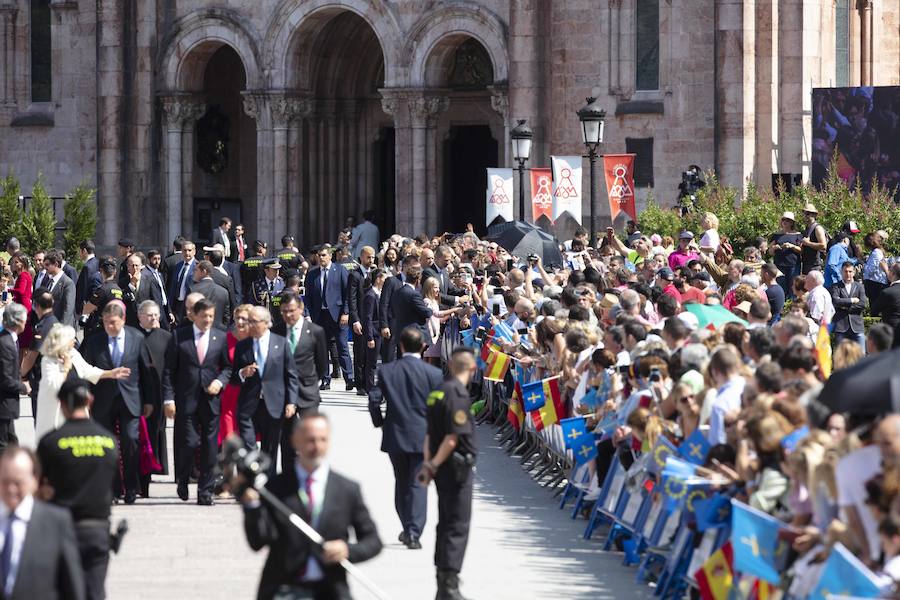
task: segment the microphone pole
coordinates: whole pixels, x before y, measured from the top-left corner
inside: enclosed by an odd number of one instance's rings
[[[254,480],[254,486],[260,497],[285,516],[300,532],[320,549],[325,541],[319,533],[286,505],[275,495],[264,486],[267,480],[266,474],[258,474]],[[378,600],[391,600],[388,596],[355,565],[345,558],[339,563],[345,571],[357,580]]]

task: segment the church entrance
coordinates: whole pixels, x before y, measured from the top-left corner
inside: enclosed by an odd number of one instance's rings
[[[486,232],[485,220],[486,212],[485,198],[487,179],[486,169],[498,165],[498,143],[493,137],[489,126],[485,125],[451,126],[445,145],[444,194],[441,231],[458,232],[465,231],[467,223],[473,223],[476,232],[480,235]]]

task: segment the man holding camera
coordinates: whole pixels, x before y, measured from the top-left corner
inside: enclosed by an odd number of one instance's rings
[[[437,571],[437,600],[465,600],[459,589],[459,578],[468,538],[472,503],[473,471],[476,455],[474,424],[469,411],[471,403],[467,387],[476,369],[474,353],[470,348],[458,347],[452,353],[449,364],[449,375],[438,390],[433,391],[427,398],[427,432],[424,445],[425,460],[417,480],[426,487],[433,478],[437,488],[439,517],[434,561]]]
[[[317,413],[304,417],[295,425],[291,438],[297,457],[294,467],[283,472],[267,483],[266,488],[319,533],[326,542],[319,548],[298,531],[279,513],[266,504],[262,504],[258,492],[250,487],[240,496],[245,516],[244,525],[249,545],[256,551],[267,545],[270,550],[262,574],[258,594],[260,600],[279,598],[309,598],[317,600],[347,600],[351,598],[345,571],[339,563],[346,559],[353,563],[365,561],[381,552],[382,543],[364,502],[358,484],[331,470],[326,458],[330,443],[331,427],[326,415]],[[349,528],[354,530],[356,542],[349,543]]]

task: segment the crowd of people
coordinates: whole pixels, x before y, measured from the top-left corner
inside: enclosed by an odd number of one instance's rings
[[[390,394],[377,370],[412,352],[446,371],[457,347],[476,345],[484,362],[469,389],[472,402],[497,393],[520,437],[537,430],[546,444],[573,464],[587,505],[602,494],[606,476],[617,463],[627,469],[665,438],[675,447],[699,432],[710,447],[702,473],[723,492],[798,529],[792,550],[801,562],[839,542],[861,557],[890,590],[900,573],[900,477],[900,421],[897,416],[844,410],[811,411],[828,375],[894,348],[900,308],[900,265],[886,254],[887,231],[861,232],[852,220],[833,233],[818,224],[816,207],[807,203],[800,217],[785,211],[778,231],[740,250],[718,234],[716,215],[703,215],[703,232],[682,231],[677,240],[643,231],[632,221],[622,236],[609,227],[592,246],[586,229],[560,244],[562,263],[542,254],[519,255],[473,233],[380,237],[373,213],[329,243],[299,249],[289,234],[273,252],[265,241],[244,242],[243,227],[224,217],[207,244],[176,237],[170,250],[139,251],[129,239],[119,240],[117,256],[96,256],[92,241],[81,243],[78,273],[58,248],[24,254],[12,238],[2,259],[3,331],[0,335],[0,448],[15,446],[20,394],[31,395],[37,441],[64,426],[75,408],[59,405],[60,392],[75,379],[91,384],[90,418],[117,438],[111,446],[121,466],[111,474],[109,500],[129,504],[151,493],[151,474],[168,471],[165,418],[174,418],[174,466],[179,498],[187,500],[190,479],[198,480],[197,504],[212,505],[221,485],[216,476],[218,449],[232,433],[273,457],[271,474],[290,471],[295,454],[291,439],[296,420],[317,413],[321,394],[340,376],[346,389],[375,400]],[[596,439],[589,464],[577,461],[562,434],[560,421],[580,417]],[[520,387],[555,380],[543,392],[554,410],[529,409]],[[427,485],[437,446],[406,469],[402,484],[411,488],[418,473]],[[421,518],[410,505],[400,514],[405,544],[416,547]],[[816,581],[797,576],[792,593],[801,598]],[[505,419],[490,401],[483,410]]]

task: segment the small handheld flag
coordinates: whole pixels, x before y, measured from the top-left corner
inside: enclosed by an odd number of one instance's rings
[[[697,530],[702,532],[711,529],[725,526],[730,523],[731,517],[731,503],[730,498],[719,494],[715,494],[708,498],[699,500],[694,503],[694,511]]]
[[[594,459],[597,455],[597,449],[593,436],[587,431],[585,419],[582,417],[574,417],[560,421],[566,447],[572,451],[575,458],[576,464],[580,465]]]
[[[832,353],[830,336],[827,324],[823,318],[820,325],[815,344],[815,349],[819,367],[824,379],[828,379],[832,371]]]
[[[682,442],[678,449],[678,454],[687,461],[697,465],[703,465],[711,447],[706,437],[700,429],[696,429],[692,434]]]
[[[651,458],[648,462],[647,469],[651,474],[660,474],[666,465],[667,459],[671,456],[677,455],[678,450],[666,437],[661,435],[654,446],[651,451]]]
[[[545,399],[543,405],[531,413],[532,420],[535,426],[535,431],[541,431],[545,428],[553,424],[558,423],[559,419],[565,417],[564,406],[562,399],[562,395],[559,386],[559,377],[555,376],[541,381],[542,388]]]
[[[728,600],[732,586],[733,576],[733,552],[731,542],[726,542],[723,546],[713,553],[694,575],[702,600]]]
[[[539,381],[526,384],[522,387],[523,400],[525,411],[530,412],[537,410],[544,406],[546,399],[544,394],[543,381]]]
[[[816,600],[827,600],[832,597],[839,596],[850,596],[858,598],[876,598],[882,596],[880,587],[875,575],[854,555],[838,542],[832,549],[821,571],[820,579],[813,591],[808,598]]]
[[[777,584],[781,576],[778,564],[781,556],[787,549],[786,543],[779,542],[778,535],[783,523],[769,515],[736,500],[732,500],[732,529],[730,539],[735,550],[734,559],[734,570],[740,573],[753,576]]]
[[[511,364],[511,357],[503,352],[496,351],[491,353],[487,361],[486,367],[483,375],[485,380],[503,382]]]

